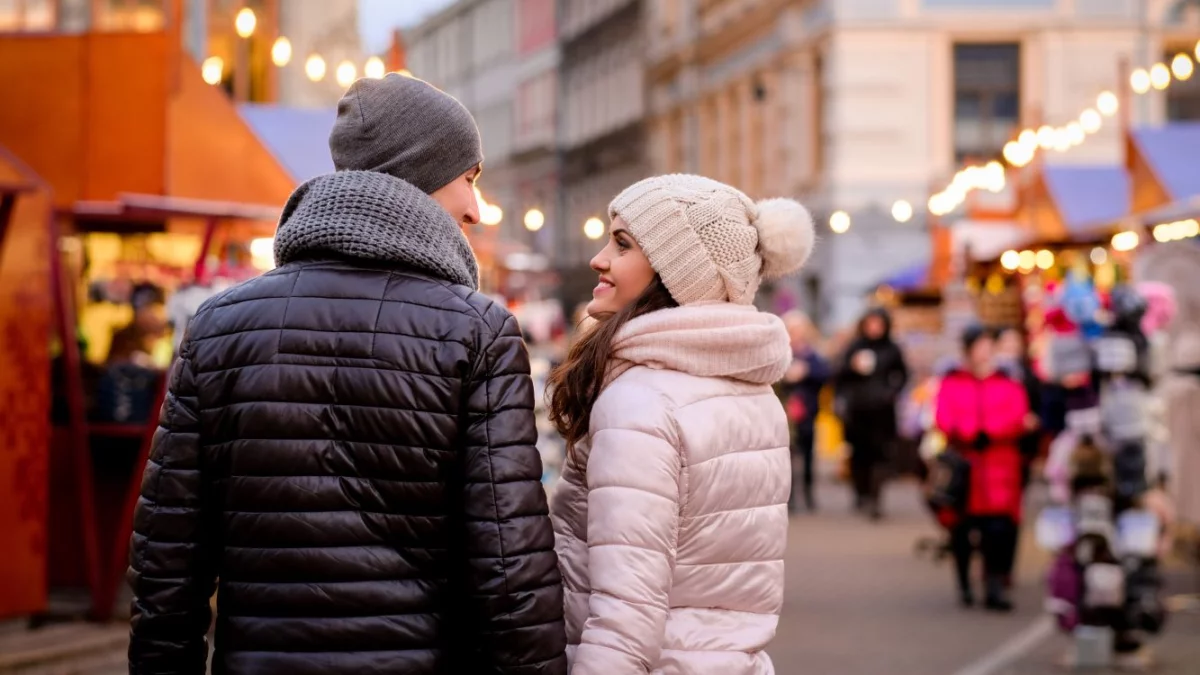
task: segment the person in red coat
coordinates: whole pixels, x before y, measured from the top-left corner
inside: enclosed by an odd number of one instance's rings
[[[1031,422],[1029,405],[1023,385],[997,369],[994,357],[994,334],[981,326],[971,326],[962,336],[963,362],[942,380],[937,397],[936,422],[951,448],[967,459],[970,466],[969,490],[962,516],[952,529],[951,542],[963,606],[973,606],[974,598],[969,577],[973,546],[972,539],[977,533],[983,558],[987,610],[1010,611],[1013,606],[1007,595],[1007,581],[1013,566],[1022,504],[1022,464],[1019,442]]]

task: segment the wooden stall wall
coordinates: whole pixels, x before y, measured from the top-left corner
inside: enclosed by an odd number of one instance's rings
[[[5,549],[0,557],[0,619],[37,613],[45,609],[47,598],[47,548],[50,384],[46,374],[50,371],[48,344],[53,306],[48,271],[50,195],[44,190],[20,193],[15,201],[0,255],[0,531]],[[17,172],[0,151],[0,182],[16,182]]]

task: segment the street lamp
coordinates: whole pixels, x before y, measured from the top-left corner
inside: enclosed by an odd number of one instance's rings
[[[256,27],[257,21],[256,15],[252,9],[248,7],[244,7],[237,13],[235,21],[235,28],[238,35],[242,38],[249,38],[254,32]]]
[[[591,240],[598,240],[604,235],[605,227],[603,221],[596,217],[591,217],[586,220],[583,227],[583,231],[586,237]]]
[[[538,231],[543,227],[545,220],[543,212],[536,208],[532,208],[525,213],[523,221],[526,229],[532,232]]]

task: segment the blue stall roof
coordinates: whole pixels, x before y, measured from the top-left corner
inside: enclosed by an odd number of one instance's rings
[[[1160,127],[1136,129],[1132,133],[1133,142],[1152,170],[1155,176],[1167,192],[1172,201],[1184,200],[1200,194],[1200,173],[1197,169],[1197,163],[1200,156],[1200,122],[1175,122]]]
[[[897,291],[911,291],[918,290],[924,287],[928,280],[930,268],[930,261],[926,260],[909,266],[891,274],[880,282],[879,285],[885,285]]]
[[[328,138],[336,117],[336,111],[332,109],[312,109],[260,104],[240,104],[237,109],[243,119],[296,182],[300,183],[322,174],[333,172],[334,168],[328,147]]]
[[[1129,213],[1131,185],[1127,170],[1119,165],[1098,166],[1046,166],[1043,171],[1046,186],[1070,236],[1087,235],[1112,224]]]

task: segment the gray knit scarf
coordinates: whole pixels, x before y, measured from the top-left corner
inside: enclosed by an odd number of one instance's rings
[[[341,171],[311,179],[297,188],[289,198],[282,212],[274,243],[275,260],[279,266],[295,260],[319,257],[323,254],[397,264],[458,284],[478,289],[478,266],[467,239],[454,219],[431,197],[407,182],[386,174],[366,171]]]

